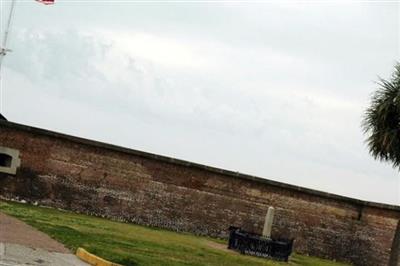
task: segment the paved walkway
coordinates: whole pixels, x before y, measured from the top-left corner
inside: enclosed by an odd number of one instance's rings
[[[43,249],[33,248],[17,244],[8,244],[0,243],[0,266],[66,266],[85,266],[89,265],[85,263],[72,254],[68,253],[51,252],[47,250]]]
[[[23,266],[27,265],[34,266],[38,265],[43,266],[51,266],[55,265],[60,266],[85,266],[89,265],[81,261],[65,247],[45,234],[24,223],[19,220],[1,213],[0,214],[0,266]]]

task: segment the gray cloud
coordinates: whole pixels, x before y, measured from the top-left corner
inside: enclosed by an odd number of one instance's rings
[[[399,174],[388,165],[376,162],[368,155],[360,128],[360,120],[377,75],[388,76],[395,61],[399,58],[398,11],[390,4],[312,5],[271,5],[174,4],[142,5],[69,4],[62,2],[50,10],[26,3],[19,7],[11,44],[14,52],[6,58],[4,82],[5,114],[12,120],[135,148],[258,175],[280,181],[365,199],[393,203],[399,203]],[[23,16],[37,11],[36,16]]]

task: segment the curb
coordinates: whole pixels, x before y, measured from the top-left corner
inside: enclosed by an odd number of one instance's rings
[[[110,262],[97,256],[90,253],[84,249],[82,248],[78,248],[76,252],[76,256],[83,261],[86,262],[91,265],[96,266],[123,266],[121,265],[116,263]]]

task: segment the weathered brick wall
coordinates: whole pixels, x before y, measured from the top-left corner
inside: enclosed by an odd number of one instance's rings
[[[356,200],[298,187],[155,155],[127,149],[6,122],[0,121],[0,145],[20,150],[21,165],[16,176],[0,174],[0,195],[6,198],[18,198],[46,205],[147,225],[157,226],[179,231],[187,231],[199,234],[226,237],[228,225],[240,226],[247,230],[261,233],[266,212],[269,206],[274,206],[276,211],[272,235],[295,238],[295,248],[297,252],[333,259],[352,262],[357,265],[387,265],[400,211],[399,207]]]

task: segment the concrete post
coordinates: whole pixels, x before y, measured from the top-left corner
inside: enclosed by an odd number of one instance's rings
[[[273,221],[275,209],[272,206],[268,208],[268,211],[265,218],[265,221],[262,235],[265,237],[270,238],[271,236],[271,232]]]

